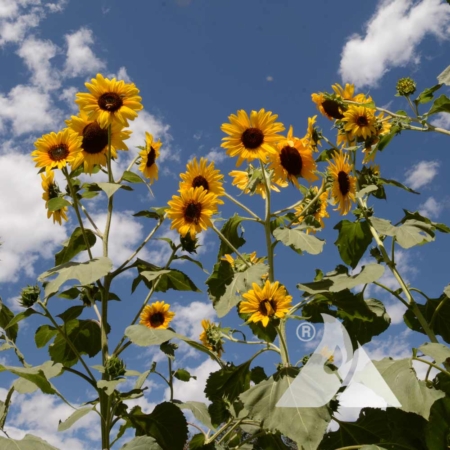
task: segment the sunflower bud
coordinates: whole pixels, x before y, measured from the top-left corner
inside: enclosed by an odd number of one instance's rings
[[[110,376],[111,379],[115,379],[124,376],[126,372],[126,367],[124,362],[120,358],[114,357],[110,357],[106,362],[105,369],[105,373]]]
[[[398,80],[396,87],[398,95],[401,96],[408,96],[413,95],[416,90],[416,84],[413,79],[409,77],[405,77]]]
[[[22,307],[26,308],[30,308],[31,307],[39,300],[40,290],[39,286],[30,286],[28,285],[27,287],[22,289],[20,298],[19,303]]]
[[[198,246],[198,239],[196,238],[192,238],[189,232],[184,237],[180,235],[180,242],[183,250],[188,252],[189,253],[196,253],[196,250]]]

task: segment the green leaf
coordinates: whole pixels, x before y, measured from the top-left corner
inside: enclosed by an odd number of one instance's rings
[[[237,249],[244,245],[246,241],[243,237],[243,232],[239,236],[238,229],[241,225],[243,218],[235,214],[234,216],[233,216],[225,222],[221,229],[221,233],[226,237],[233,246]],[[221,242],[218,255],[218,259],[219,259],[226,254],[231,254],[235,251],[229,247],[223,240]]]
[[[276,228],[273,233],[274,237],[279,241],[283,242],[287,246],[293,246],[297,250],[303,251],[315,255],[319,254],[323,251],[323,247],[326,242],[317,238],[311,234],[307,234],[303,231],[298,228],[288,229],[290,228]]]
[[[173,373],[173,375],[174,377],[180,380],[185,382],[189,382],[191,378],[196,379],[196,377],[191,375],[187,370],[180,368]]]
[[[147,287],[152,288],[153,284],[157,278],[159,279],[155,288],[155,292],[165,292],[169,289],[172,289],[180,291],[188,291],[201,292],[189,277],[184,273],[176,269],[167,269],[162,270],[147,271],[147,270],[140,271],[140,275],[146,283]]]
[[[414,101],[417,104],[424,104],[430,102],[434,97],[434,92],[435,92],[441,88],[443,84],[448,84],[443,82],[445,81],[439,79],[439,77],[443,76],[444,75],[446,71],[445,71],[439,75],[438,80],[440,84],[438,84],[430,88],[428,88],[421,92],[418,96]]]
[[[116,389],[118,385],[126,381],[126,379],[124,378],[119,378],[121,379],[111,380],[109,381],[105,380],[101,380],[97,381],[97,387],[100,389],[104,390],[107,395],[111,396]]]
[[[357,222],[351,222],[347,220],[343,220],[333,228],[339,230],[339,235],[335,244],[338,248],[342,260],[347,264],[353,268],[355,268],[365,252],[367,248],[372,242],[372,236],[369,225],[367,221]]]
[[[67,322],[73,319],[75,319],[79,317],[83,311],[84,307],[84,305],[77,305],[67,309],[67,310],[56,316],[60,318],[65,322]]]
[[[432,357],[437,363],[441,364],[449,360],[450,362],[450,348],[442,344],[438,343],[431,343],[427,342],[418,348],[423,354]]]
[[[80,263],[70,262],[57,266],[45,272],[38,277],[38,280],[42,282],[47,278],[57,274],[57,277],[49,282],[45,287],[45,296],[47,298],[56,293],[64,283],[71,279],[75,279],[79,281],[81,285],[88,285],[107,275],[112,268],[112,263],[110,259],[106,257],[101,257],[99,258],[95,258],[89,261]]]
[[[443,233],[450,233],[450,229],[447,225],[439,223],[433,222],[428,218],[423,216],[418,212],[411,212],[407,210],[404,209],[405,215],[402,220],[401,222],[404,223],[408,220],[411,219],[423,222],[427,224],[431,225],[437,229],[439,231]]]
[[[161,217],[157,212],[148,210],[143,210],[133,214],[133,217],[145,217],[147,218],[159,220]]]
[[[431,408],[429,421],[425,428],[425,438],[427,446],[427,450],[438,450],[447,449],[450,443],[449,441],[450,433],[450,400],[448,397],[440,399],[433,404]]]
[[[369,185],[357,192],[356,197],[357,198],[361,198],[370,193],[378,190],[378,186],[374,185]]]
[[[111,183],[104,182],[100,183],[96,183],[106,194],[108,198],[112,197],[116,192],[119,189],[124,187],[123,185],[115,183]]]
[[[64,421],[59,420],[58,431],[60,432],[68,430],[70,427],[80,419],[95,409],[92,407],[84,407],[79,409],[78,409],[73,413]]]
[[[36,371],[42,371],[42,372],[47,380],[58,376],[62,373],[63,369],[62,364],[56,363],[56,364],[52,361],[47,361],[40,365],[33,368]],[[13,385],[18,393],[22,394],[35,392],[39,388],[36,384],[28,379],[23,378],[19,378],[14,381]]]
[[[419,195],[419,192],[416,191],[410,188],[395,180],[392,180],[379,177],[381,184],[387,185],[391,185],[402,189],[407,191],[408,192]]]
[[[26,310],[19,313],[12,318],[6,327],[2,327],[6,330],[23,320],[32,315],[36,314],[43,315],[31,308],[27,308]],[[1,310],[0,312],[0,317],[1,315]],[[0,307],[2,306],[1,304]]]
[[[125,171],[122,176],[122,180],[127,181],[131,183],[144,183],[144,181],[140,176],[133,172],[129,171]]]
[[[383,151],[393,138],[395,136],[399,133],[400,127],[393,125],[389,133],[381,137],[377,145],[376,150],[379,151]]]
[[[49,325],[42,325],[36,330],[35,337],[35,341],[37,348],[41,348],[43,347],[52,339],[58,334],[58,330],[55,328]]]
[[[277,431],[293,440],[302,446],[304,450],[316,450],[320,443],[331,418],[327,407],[314,408],[284,407],[276,407],[278,401],[291,385],[298,373],[298,369],[292,367],[282,369],[267,380],[259,383],[240,395],[240,399],[244,404],[245,411],[248,411],[249,417],[254,420],[261,421],[261,428],[272,433]]]
[[[66,207],[71,205],[71,203],[62,197],[57,197],[50,199],[47,204],[48,211],[51,212],[58,211]]]
[[[77,227],[72,234],[70,238],[63,243],[63,249],[55,254],[55,265],[57,266],[65,263],[71,260],[78,254],[83,251],[87,250],[85,242],[81,228]],[[86,236],[90,249],[94,246],[96,242],[96,237],[94,233],[89,229],[85,229]]]
[[[255,384],[259,384],[262,381],[266,380],[267,376],[263,368],[259,366],[256,366],[251,369],[251,381],[255,383]]]
[[[256,439],[256,448],[262,448],[265,450],[289,450],[293,447],[288,447],[283,441],[280,434],[265,434],[267,435],[260,436]]]
[[[15,343],[17,336],[19,327],[18,327],[17,323],[12,325],[8,327],[8,326],[12,321],[14,317],[14,313],[0,300],[0,328],[3,328],[7,337]]]
[[[450,83],[450,66],[449,66],[445,68],[443,72],[442,72],[437,76],[438,82],[442,84],[449,85]],[[448,3],[450,2],[447,0],[447,4]]]
[[[0,437],[0,448],[3,450],[59,450],[40,438],[32,435],[27,434],[22,440],[17,440]]]
[[[57,295],[58,297],[67,299],[72,300],[76,299],[80,296],[81,292],[78,288],[74,287],[71,288],[66,290],[62,292]]]
[[[29,381],[33,383],[40,388],[43,393],[50,394],[56,394],[57,392],[48,380],[44,372],[40,366],[27,368],[21,367],[5,366],[0,364],[0,372],[7,371],[17,376]],[[57,366],[59,368],[61,367]]]
[[[428,116],[434,114],[443,112],[450,113],[450,100],[447,96],[443,95],[442,95],[436,99],[433,104],[429,111],[425,114]]]
[[[400,246],[406,249],[410,248],[417,245],[422,245],[426,243],[434,240],[434,226],[419,221],[413,220],[408,220],[403,224],[397,228],[395,235],[397,241]]]
[[[331,159],[336,151],[334,148],[330,148],[332,149],[326,149],[322,151],[316,159],[315,162],[325,162]]]
[[[159,345],[177,336],[175,332],[167,329],[152,329],[147,327],[143,325],[132,325],[127,327],[125,331],[125,335],[135,344],[142,347],[153,345]]]
[[[120,450],[163,450],[159,444],[155,440],[155,439],[149,436],[140,436],[136,437],[127,443],[122,446]]]
[[[209,429],[212,430],[215,428],[211,422],[211,418],[206,405],[203,403],[195,401],[189,401],[184,403],[178,404],[177,406],[182,409],[189,409],[193,414],[195,418]]]

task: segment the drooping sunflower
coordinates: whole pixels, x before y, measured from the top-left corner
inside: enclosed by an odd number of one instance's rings
[[[310,193],[307,197],[307,201],[295,208],[295,212],[297,217],[299,217],[298,222],[302,222],[304,220],[304,216],[302,214],[306,207],[309,209],[306,211],[306,215],[315,217],[313,218],[320,223],[321,228],[324,228],[325,226],[323,219],[330,217],[327,211],[328,199],[328,191],[323,192],[316,201],[315,204],[310,207],[308,207],[310,203],[316,196],[318,192],[317,186],[310,189]],[[307,233],[310,231],[308,229]]]
[[[221,130],[230,136],[223,137],[221,146],[226,149],[227,154],[233,157],[238,156],[237,167],[241,165],[243,161],[251,162],[256,159],[266,161],[267,155],[276,152],[275,145],[278,140],[283,138],[278,133],[282,132],[285,128],[281,122],[275,122],[278,116],[269,111],[262,109],[259,111],[251,111],[250,116],[243,110],[238,110],[237,115],[231,114],[229,118],[230,123],[225,123],[221,125]]]
[[[389,133],[391,129],[391,123],[389,122],[390,118],[388,117],[384,117],[384,113],[380,113],[376,118],[376,122],[375,127],[377,131],[376,135],[371,136],[365,140],[363,151],[364,156],[363,165],[374,161],[377,152],[377,148],[373,147],[379,142],[381,137]]]
[[[90,120],[98,122],[102,128],[106,128],[115,121],[122,126],[128,126],[128,120],[134,120],[137,116],[137,112],[143,108],[141,102],[142,98],[138,95],[139,91],[134,83],[126,83],[122,80],[104,78],[102,74],[97,74],[96,78],[91,79],[91,82],[85,84],[89,91],[88,93],[77,93],[75,103],[77,103],[82,111],[86,112]]]
[[[52,132],[43,136],[35,141],[35,145],[36,149],[31,153],[32,157],[36,163],[36,167],[40,168],[45,167],[48,174],[54,168],[63,169],[68,163],[75,169],[81,162],[79,156],[81,150],[82,138],[76,133],[68,128],[65,128],[57,133]]]
[[[341,215],[346,215],[350,211],[352,202],[355,202],[356,198],[356,177],[350,175],[352,170],[352,166],[348,161],[348,154],[344,155],[342,151],[335,153],[332,160],[330,161],[328,171],[333,180],[331,195],[332,196],[334,205],[338,204],[337,211],[338,209]]]
[[[84,111],[80,111],[79,116],[72,116],[66,123],[70,129],[77,133],[82,139],[81,150],[79,157],[84,166],[85,173],[91,174],[95,165],[105,166],[107,164],[108,148],[108,129],[101,128],[97,121],[90,120]],[[130,137],[132,131],[125,130],[117,123],[113,123],[111,129],[111,154],[112,158],[117,158],[117,150],[129,150],[124,141]]]
[[[42,198],[45,202],[45,208],[48,209],[48,201],[59,196],[60,192],[58,185],[54,182],[54,171],[49,172],[43,173],[41,175],[42,182],[41,184],[44,191]],[[59,209],[55,211],[47,211],[47,218],[53,217],[53,223],[57,222],[62,226],[62,218],[66,221],[68,220],[67,215],[68,208],[64,206],[64,207]]]
[[[255,283],[252,284],[252,289],[242,295],[245,300],[239,303],[239,312],[245,314],[252,314],[247,321],[255,323],[261,321],[263,326],[266,327],[271,319],[284,317],[288,311],[292,301],[292,296],[288,295],[284,286],[277,282],[271,283],[268,279],[262,288]]]
[[[196,158],[195,158],[186,165],[187,172],[179,175],[183,181],[180,184],[180,191],[188,189],[192,187],[195,188],[202,186],[205,190],[215,194],[218,197],[223,196],[225,192],[222,181],[223,177],[219,170],[214,168],[214,161],[208,164],[208,160],[205,158],[200,158],[199,163]],[[218,198],[216,203],[223,204],[223,201]]]
[[[318,152],[318,146],[322,145],[321,144],[319,134],[315,126],[316,118],[317,120],[317,115],[308,118],[308,122],[307,131],[304,137],[304,139],[308,141],[313,151]]]
[[[160,154],[160,147],[163,145],[159,139],[156,143],[150,133],[145,132],[146,140],[145,148],[141,150],[139,154],[141,157],[141,162],[139,166],[139,170],[143,173],[144,176],[150,179],[150,183],[153,183],[153,181],[158,180],[158,167],[156,161]]]
[[[274,178],[286,181],[290,181],[299,188],[298,177],[304,178],[311,183],[319,178],[315,174],[316,168],[316,164],[312,155],[312,148],[307,140],[294,137],[293,132],[293,127],[290,126],[287,137],[279,142],[277,146],[278,152],[269,156],[270,160],[270,167],[274,172]]]
[[[344,130],[350,133],[351,137],[366,139],[377,134],[375,113],[373,109],[367,108],[362,106],[350,105],[348,109],[344,114],[343,120],[344,124]]]
[[[175,313],[169,310],[171,306],[163,301],[157,301],[150,305],[146,305],[140,315],[140,324],[144,325],[149,328],[156,329],[167,329],[175,314]]]
[[[245,194],[249,194],[253,195],[253,193],[259,194],[264,200],[266,197],[266,192],[264,183],[261,181],[258,182],[255,187],[252,194],[248,187],[250,179],[248,171],[240,171],[236,170],[230,172],[229,175],[233,178],[232,185],[243,191]],[[278,179],[274,179],[273,176],[270,183],[270,189],[276,192],[280,192],[277,186],[282,187],[287,187],[289,182]]]
[[[222,354],[223,350],[223,345],[222,340],[220,337],[220,332],[217,326],[208,319],[203,319],[201,323],[203,330],[199,337],[200,340],[203,344],[206,347],[217,354],[220,358]]]
[[[168,217],[172,220],[171,229],[177,229],[181,236],[185,236],[188,232],[193,240],[196,234],[212,226],[210,218],[217,210],[217,198],[215,194],[207,191],[201,186],[197,188],[191,188],[181,191],[179,196],[174,195],[168,203],[170,207],[166,212]]]
[[[316,104],[317,108],[321,113],[323,115],[329,119],[332,120],[336,119],[339,120],[343,118],[343,113],[342,109],[337,101],[325,97],[325,95],[321,92],[311,94],[312,101]]]

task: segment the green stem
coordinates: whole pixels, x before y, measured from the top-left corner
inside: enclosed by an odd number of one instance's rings
[[[231,433],[240,425],[243,419],[239,420],[226,432],[222,438],[221,437],[217,443],[217,445],[220,445],[230,434]]]
[[[170,357],[168,357],[168,362],[169,380],[170,398],[170,402],[173,402],[174,393],[173,388],[173,379],[172,366],[172,362]]]
[[[426,364],[444,373],[448,376],[450,377],[450,372],[449,372],[437,365],[431,362],[421,358],[415,357],[412,359]]]
[[[270,343],[263,341],[252,341],[240,340],[228,335],[224,333],[221,333],[221,336],[225,339],[229,340],[231,342],[244,344],[255,345],[263,345],[268,346],[278,353],[282,353],[279,347],[272,343]]]
[[[233,420],[233,418],[229,419],[227,423],[226,423],[215,433],[209,438],[205,440],[204,444],[206,445],[213,442],[216,438],[230,426]]]
[[[86,209],[80,201],[79,200],[79,205],[81,209],[84,213],[86,217],[94,228],[95,234],[101,239],[103,239],[103,235],[91,217]]]
[[[250,209],[247,206],[240,202],[229,194],[225,192],[224,196],[241,208],[244,210],[259,222],[263,224],[263,220],[256,214]]]
[[[380,287],[388,292],[399,300],[408,308],[409,308],[409,304],[398,294],[397,293],[381,283],[375,281],[373,284]]]
[[[445,297],[439,304],[436,308],[432,316],[429,324],[430,328],[433,328],[435,322],[439,312],[444,305],[449,299],[448,297]]]
[[[280,345],[281,351],[281,356],[283,363],[286,367],[290,365],[289,355],[288,350],[286,338],[285,327],[285,322],[283,319],[278,327],[276,327],[280,339],[281,347]]]

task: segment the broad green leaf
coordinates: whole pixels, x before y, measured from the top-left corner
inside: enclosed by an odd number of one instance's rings
[[[132,325],[127,327],[125,331],[125,335],[135,344],[142,347],[153,345],[159,345],[177,336],[175,332],[167,329],[152,329],[147,327],[143,325]]]
[[[444,71],[440,73],[437,77],[439,83],[442,84],[449,85],[450,83],[450,66],[447,66],[444,70]],[[448,3],[450,2],[447,0],[447,4]]]
[[[66,310],[62,313],[58,315],[56,316],[60,318],[65,322],[67,322],[80,316],[84,309],[84,305],[77,305],[72,307],[71,307]]]
[[[297,228],[290,229],[288,228],[276,228],[273,233],[274,237],[279,241],[283,242],[287,246],[293,246],[295,249],[315,255],[319,254],[323,251],[323,247],[325,243],[325,241],[319,239],[311,234],[307,234],[303,231]]]
[[[126,381],[126,379],[125,378],[122,378],[118,379],[109,381],[105,380],[101,380],[97,381],[97,387],[100,389],[104,390],[108,396],[111,396],[119,384],[120,384]]]
[[[64,421],[59,420],[58,431],[60,432],[68,430],[70,427],[80,419],[95,409],[92,407],[84,407],[79,409],[78,409],[73,413]]]
[[[399,127],[394,125],[393,127],[392,125],[390,132],[387,134],[382,136],[379,141],[376,148],[377,151],[383,151],[386,147],[399,132],[400,128]]]
[[[411,212],[407,210],[404,209],[405,215],[402,220],[401,222],[404,223],[408,220],[411,219],[423,222],[427,224],[431,225],[439,231],[443,233],[450,233],[450,227],[444,224],[440,223],[433,222],[428,218],[423,216],[418,212]]]
[[[418,96],[414,101],[417,104],[424,104],[430,102],[434,97],[434,92],[435,92],[441,88],[443,84],[449,84],[444,82],[444,77],[446,77],[448,82],[448,71],[446,74],[446,72],[448,68],[438,76],[438,80],[440,84],[438,84],[430,88],[428,88],[421,92]],[[439,78],[442,77],[442,79]]]
[[[392,225],[390,221],[388,220],[375,217],[370,217],[370,221],[372,225],[379,234],[387,236],[395,236],[396,231],[396,227]]]
[[[261,427],[273,434],[277,431],[303,446],[304,450],[317,450],[331,418],[327,407],[314,408],[282,407],[276,407],[277,402],[290,386],[299,372],[297,368],[283,368],[267,380],[263,381],[241,394],[239,398],[244,403],[244,407],[252,420],[261,421]]]
[[[283,441],[280,434],[265,434],[267,435],[260,436],[256,439],[256,448],[261,448],[265,450],[292,450],[292,447],[286,445]],[[250,447],[254,449],[255,447]]]
[[[149,436],[140,436],[136,437],[127,443],[122,446],[120,450],[163,450],[159,444],[155,440],[155,439]]]
[[[45,346],[48,342],[58,334],[58,330],[52,326],[46,324],[41,326],[36,330],[35,337],[35,341],[37,348],[41,348]]]
[[[57,266],[65,263],[71,260],[78,254],[83,251],[87,250],[85,242],[81,228],[77,227],[73,232],[70,238],[63,243],[63,249],[55,254],[55,265]],[[96,242],[96,237],[94,233],[89,229],[85,229],[86,236],[90,249],[94,246]]]
[[[50,199],[47,204],[48,211],[51,212],[57,211],[71,205],[71,203],[62,197],[56,197],[51,199]]]
[[[3,303],[0,298],[0,328],[3,328],[5,333],[8,338],[14,342],[16,340],[19,328],[17,323],[13,324],[8,327],[9,324],[13,321],[14,317],[14,313]]]
[[[444,288],[444,294],[448,297],[450,298],[450,284],[448,285]]]
[[[40,438],[32,435],[27,434],[22,440],[17,440],[0,437],[0,448],[3,450],[58,450],[56,447],[52,446],[48,443]]]
[[[367,221],[351,222],[347,220],[343,220],[333,228],[339,230],[339,235],[335,244],[338,248],[342,260],[347,264],[353,268],[355,268],[372,241],[372,235]]]
[[[326,149],[322,151],[316,159],[315,162],[325,162],[331,159],[336,150],[333,148],[329,149]]]
[[[210,443],[205,445],[205,441],[206,437],[203,433],[196,433],[189,441],[189,450],[216,450],[216,447],[214,443]]]
[[[108,198],[109,198],[114,195],[117,190],[124,187],[120,184],[103,182],[101,183],[97,183],[97,184],[106,194]]]
[[[241,223],[244,219],[236,214],[229,219],[225,222],[221,229],[221,233],[226,237],[233,246],[237,249],[244,245],[246,241],[243,237],[243,233],[239,234],[237,230],[241,227]],[[231,254],[235,251],[229,247],[225,242],[221,241],[221,242],[218,254],[218,259],[219,259],[226,254]]]
[[[66,290],[62,292],[57,295],[58,297],[72,300],[76,299],[81,295],[81,291],[77,288],[76,287],[72,287],[72,288]]]
[[[157,212],[148,210],[142,210],[144,211],[140,211],[137,213],[133,214],[133,217],[144,217],[159,220],[161,217]]]
[[[13,317],[8,324],[4,329],[6,330],[23,320],[32,315],[36,314],[43,315],[32,308],[27,308],[26,310],[19,313]],[[1,311],[0,314],[1,316]]]
[[[378,190],[378,186],[374,185],[369,185],[357,192],[356,197],[357,198],[361,198],[370,193]]]
[[[170,270],[164,269],[163,270],[153,271],[144,271],[140,272],[140,275],[146,279],[148,281],[153,281],[162,275],[170,273]]]
[[[447,96],[443,95],[442,95],[436,99],[433,104],[429,111],[425,115],[429,116],[433,114],[444,112],[446,113],[450,113],[450,100]]]
[[[425,428],[425,438],[427,446],[427,450],[440,450],[447,449],[449,445],[450,427],[450,400],[448,397],[437,400],[431,408],[429,421]]]
[[[251,381],[256,384],[258,384],[262,381],[267,380],[267,376],[263,368],[259,366],[256,366],[251,369]]]
[[[176,269],[171,269],[169,270],[145,271],[141,271],[140,274],[146,282],[146,285],[150,288],[152,287],[152,283],[158,278],[157,284],[155,290],[157,292],[165,292],[170,289],[181,291],[188,291],[201,292],[189,277],[184,273]]]
[[[432,357],[437,363],[441,364],[448,360],[450,361],[450,348],[442,344],[438,343],[431,343],[427,342],[417,349],[425,355]]]
[[[133,172],[129,171],[125,171],[122,176],[122,180],[127,181],[131,183],[144,183],[144,181],[140,176]]]
[[[410,248],[416,245],[420,245],[434,240],[434,226],[419,221],[413,220],[407,220],[405,223],[398,227],[397,227],[395,235],[397,241],[400,246],[406,249]]]
[[[211,418],[206,405],[203,403],[195,401],[190,401],[176,405],[182,409],[189,409],[193,414],[195,418],[209,429],[212,430],[215,428],[211,422]]]
[[[56,394],[57,392],[48,380],[44,372],[40,366],[27,368],[21,367],[5,366],[0,364],[0,372],[7,371],[15,375],[25,379],[33,383],[39,387],[43,393],[50,394]]]
[[[62,364],[56,363],[52,361],[48,361],[40,365],[33,368],[37,370],[41,370],[44,374],[47,380],[59,376],[63,372],[63,368]],[[19,378],[14,381],[14,386],[17,391],[22,394],[35,392],[39,388],[36,384],[29,380],[24,378]]]
[[[412,368],[410,359],[394,360],[390,358],[385,358],[380,361],[374,361],[373,363],[388,385],[400,403],[403,411],[417,414],[428,420],[432,404],[437,400],[445,395],[442,391],[437,390],[433,388],[429,388],[425,382],[417,379],[414,369]]]
[[[45,272],[38,277],[38,280],[42,282],[47,278],[56,275],[58,275],[45,286],[45,296],[47,298],[56,293],[62,285],[70,279],[77,279],[81,285],[88,285],[107,275],[112,268],[112,263],[110,259],[106,257],[100,257],[89,261],[80,263],[74,262],[69,262],[55,267]]]

